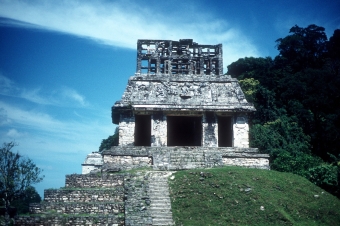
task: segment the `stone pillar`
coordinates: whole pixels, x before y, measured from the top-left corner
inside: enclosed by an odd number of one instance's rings
[[[233,127],[234,139],[233,143],[233,147],[245,148],[249,148],[249,127],[248,120],[247,116],[237,116],[234,121]]]
[[[202,118],[202,141],[201,145],[204,147],[218,147],[218,126],[215,114],[211,112],[207,113],[204,114]]]
[[[155,113],[157,114],[153,114],[151,118],[151,146],[167,146],[167,117],[161,113]]]
[[[122,114],[120,115],[119,130],[119,146],[134,146],[134,142],[135,124],[135,117],[131,114]]]

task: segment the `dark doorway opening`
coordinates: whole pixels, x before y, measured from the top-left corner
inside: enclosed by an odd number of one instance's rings
[[[227,117],[219,116],[218,119],[218,146],[221,147],[232,147],[233,130],[232,127],[232,117]]]
[[[202,126],[201,117],[181,116],[168,116],[167,119],[167,145],[170,146],[201,146]]]
[[[151,115],[135,115],[135,146],[151,146]]]

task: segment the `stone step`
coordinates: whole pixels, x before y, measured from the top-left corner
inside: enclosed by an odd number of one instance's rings
[[[171,206],[151,206],[150,209],[151,210],[160,212],[165,213],[171,213],[171,210],[169,210]]]
[[[161,218],[163,217],[172,218],[172,213],[168,210],[151,209],[151,210],[153,213],[154,214],[158,216],[156,217],[154,218]],[[169,212],[171,213],[166,213]]]
[[[149,208],[150,210],[153,221],[153,225],[174,225],[172,220],[171,203],[169,193],[168,178],[171,174],[171,172],[152,172],[150,174],[148,192],[150,199],[151,203]]]
[[[167,182],[167,180],[155,180],[154,182],[153,180],[153,185],[162,184],[168,183]]]
[[[161,186],[163,185],[158,185],[156,186],[149,186],[149,190],[150,192],[157,191],[168,191],[168,186],[166,185]]]
[[[168,197],[155,197],[152,199],[152,203],[169,203],[170,204],[171,203],[171,199]]]
[[[158,191],[156,190],[163,191],[161,190],[166,191],[168,190],[168,186],[166,185],[158,185],[154,186],[149,186],[149,191],[156,191],[154,190]]]
[[[155,197],[167,197],[167,191],[163,190],[158,190],[160,191],[151,191],[147,194],[152,195]]]
[[[159,213],[171,216],[172,214],[171,210],[168,209],[170,208],[162,207],[149,207],[149,209],[153,211],[155,214],[156,212]]]
[[[163,217],[161,218],[153,219],[153,222],[163,222],[161,221],[166,222],[171,222],[172,221],[172,217]]]
[[[173,219],[155,219],[154,218],[153,223],[152,225],[157,226],[167,226],[174,225],[173,221],[171,220]]]
[[[169,202],[163,203],[159,202],[159,203],[152,202],[150,205],[151,208],[164,208],[162,209],[169,208],[167,209],[171,208],[171,203]]]
[[[157,218],[165,216],[166,217],[172,217],[172,212],[164,209],[165,208],[158,209],[150,208],[151,211],[153,211],[153,213],[157,213],[159,215],[155,217],[156,216],[152,216],[153,218]]]

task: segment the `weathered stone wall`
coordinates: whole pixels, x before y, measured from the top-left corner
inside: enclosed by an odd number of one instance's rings
[[[91,225],[102,226],[106,225],[117,226],[124,226],[124,216],[110,216],[106,215],[86,216],[54,216],[56,215],[50,216],[48,213],[43,215],[35,215],[34,217],[28,216],[20,216],[16,217],[15,221],[15,225],[20,226],[63,226],[70,225],[68,226],[81,225]]]
[[[151,146],[167,146],[167,118],[165,115],[158,113],[159,114],[154,114],[152,115],[151,134]]]
[[[70,175],[66,175],[65,187],[68,188],[85,188],[112,187],[123,186],[123,175],[114,174],[112,175],[107,175],[87,174],[84,175],[80,174],[74,174]]]
[[[124,204],[123,202],[119,203],[110,203],[100,202],[102,203],[94,202],[95,203],[88,202],[80,203],[82,202],[72,203],[57,203],[51,202],[53,203],[48,203],[42,202],[44,203],[35,204],[31,204],[29,208],[31,214],[38,214],[45,213],[50,211],[55,212],[59,214],[112,214],[110,215],[117,214],[124,214]]]
[[[159,75],[153,76],[136,74],[136,75],[129,78],[129,81],[121,100],[115,103],[114,109],[121,107],[131,105],[137,110],[147,107],[172,111],[191,110],[199,109],[206,111],[213,111],[244,112],[255,111],[254,107],[248,103],[237,80],[228,76],[197,76],[192,74],[188,75],[165,76]]]
[[[218,129],[216,117],[212,114],[205,113],[202,118],[202,146],[207,147],[217,147],[218,145]]]
[[[126,199],[125,202],[125,226],[152,226],[152,219],[150,211],[150,202],[151,204],[149,193],[149,178],[147,173],[143,172],[136,172],[138,173],[133,175],[131,174],[126,174],[124,182],[125,194]]]
[[[247,148],[249,147],[249,129],[248,118],[245,116],[238,116],[236,119],[234,124],[233,125],[233,130],[234,138],[233,145],[234,147]]]
[[[259,154],[257,148],[239,148],[205,147],[112,147],[111,149],[103,152],[104,165],[109,164],[114,165],[121,169],[127,169],[132,166],[124,165],[112,164],[116,156],[119,156],[121,160],[125,158],[127,163],[132,158],[143,157],[147,157],[152,160],[152,167],[156,170],[177,170],[199,168],[207,168],[228,165],[238,165],[247,167],[269,169],[269,155],[265,154]],[[138,166],[138,162],[134,162],[134,167]],[[145,166],[145,162],[140,162],[139,164]],[[261,161],[256,160],[261,158]],[[224,160],[229,159],[231,160]]]
[[[114,156],[110,155],[108,156],[104,156],[105,161],[108,163],[110,163],[114,166],[118,166],[122,169],[126,169],[126,170],[144,167],[151,167],[152,163],[152,158],[147,156]]]
[[[267,169],[268,169],[269,161],[267,158],[231,158],[223,157],[222,160],[224,165],[229,166],[238,166],[254,168]]]
[[[44,201],[49,203],[56,202],[67,202],[71,203],[78,202],[123,202],[124,198],[124,190],[123,186],[116,186],[118,187],[107,189],[108,188],[88,189],[81,189],[77,188],[73,189],[48,189],[44,191]]]
[[[122,114],[120,115],[119,130],[119,146],[133,146],[134,144],[135,122],[135,117],[131,115],[127,114],[128,115]]]

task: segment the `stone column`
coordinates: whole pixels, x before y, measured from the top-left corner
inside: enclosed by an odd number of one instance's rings
[[[119,129],[119,146],[134,146],[134,142],[135,124],[135,117],[132,115],[121,114],[120,116]]]
[[[167,117],[161,113],[156,113],[152,115],[151,120],[151,146],[167,146]]]
[[[202,118],[202,146],[207,147],[218,147],[218,127],[216,118],[215,114],[211,112],[212,113],[208,112],[210,113],[205,113]]]
[[[233,146],[236,147],[245,148],[249,148],[249,127],[248,120],[247,116],[237,116],[235,120],[234,121],[233,127],[234,139]]]

